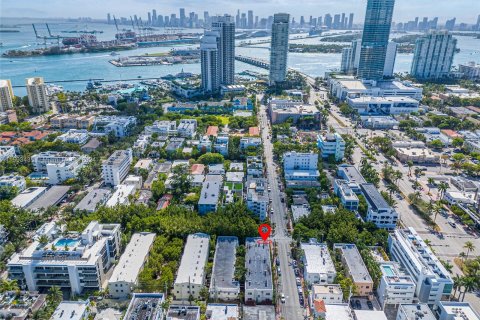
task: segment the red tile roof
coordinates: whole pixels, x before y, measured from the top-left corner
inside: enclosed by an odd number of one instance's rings
[[[215,138],[218,134],[218,126],[209,126],[207,129],[207,136],[215,136]]]
[[[314,302],[314,307],[316,312],[319,313],[324,313],[326,312],[326,308],[325,303],[322,299],[315,299]]]
[[[449,129],[444,129],[442,130],[441,131],[441,132],[451,138],[460,137],[460,133],[459,135],[456,131]]]
[[[195,175],[199,175],[204,173],[205,167],[205,165],[201,164],[193,164],[191,168],[191,174]]]
[[[260,133],[259,127],[250,127],[249,130],[249,135],[253,136],[257,136],[261,134]]]

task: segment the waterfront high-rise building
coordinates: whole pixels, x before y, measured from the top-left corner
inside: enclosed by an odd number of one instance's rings
[[[333,24],[333,29],[340,29],[340,21],[341,17],[340,14],[336,14],[334,15]]]
[[[152,24],[155,26],[157,26],[157,14],[156,9],[153,9],[152,12]]]
[[[351,30],[353,29],[353,23],[354,13],[350,13],[348,21],[348,29]]]
[[[186,19],[185,10],[184,8],[180,8],[179,13],[180,14],[179,17],[180,20],[179,25],[181,27],[185,27],[186,25]]]
[[[228,15],[214,17],[212,20],[212,31],[217,31],[219,34],[218,53],[220,81],[220,85],[229,85],[234,84],[235,64],[235,23],[232,16]]]
[[[205,92],[217,92],[220,86],[220,82],[218,54],[218,45],[220,34],[216,31],[205,31],[204,35],[201,40],[200,48],[201,56],[201,67],[202,89]]]
[[[453,31],[453,30],[455,26],[456,19],[455,17],[451,19],[446,21],[445,25],[445,29],[449,31]]]
[[[411,72],[412,76],[421,79],[437,79],[445,77],[449,75],[453,61],[454,54],[456,49],[457,40],[447,31],[436,31],[432,30],[427,34],[416,40],[413,62],[412,63]]]
[[[107,24],[111,24],[111,17],[110,13],[107,13]]]
[[[388,44],[387,49],[384,67],[383,77],[392,77],[393,75],[396,58],[398,44],[392,41],[391,40]]]
[[[346,17],[345,13],[342,13],[341,16],[341,21],[340,25],[341,27],[339,28],[343,29],[346,29]]]
[[[50,105],[49,98],[47,94],[46,86],[42,77],[36,77],[32,78],[26,78],[26,87],[28,98],[29,104],[32,109],[33,113],[43,113],[49,111]]]
[[[253,12],[254,11],[250,10],[248,12],[248,27],[249,29],[253,29],[254,25],[254,19]]]
[[[375,80],[379,80],[383,78],[383,74],[386,55],[395,0],[368,0],[367,5],[362,40],[362,44],[358,71],[357,76],[362,79]]]
[[[272,27],[272,34],[270,56],[270,61],[269,80],[271,86],[276,83],[285,81],[287,70],[288,41],[289,33],[289,14],[283,13],[278,13],[274,15]]]
[[[0,113],[9,109],[13,109],[13,102],[12,100],[14,96],[10,80],[0,80]]]
[[[356,74],[359,64],[361,48],[361,38],[356,40],[352,41],[351,46],[342,49],[341,72],[348,74]]]
[[[474,28],[478,31],[480,31],[480,15],[478,15],[476,24],[476,28]]]
[[[324,21],[325,25],[328,29],[331,29],[332,27],[332,16],[330,14],[326,14],[325,17]]]
[[[204,11],[204,26],[205,28],[209,28],[210,26],[210,20],[209,13],[208,11]]]

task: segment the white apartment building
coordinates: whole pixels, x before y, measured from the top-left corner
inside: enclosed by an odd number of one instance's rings
[[[220,36],[219,32],[215,31],[205,30],[203,37],[202,36],[200,45],[201,61],[202,90],[205,92],[215,92],[219,90],[220,86],[219,68],[218,53],[218,44]]]
[[[7,160],[8,158],[15,157],[16,155],[14,146],[0,146],[0,162]]]
[[[310,303],[313,307],[315,300],[320,300],[327,304],[343,304],[343,293],[340,284],[314,284],[311,288],[311,292],[309,296]]]
[[[304,278],[308,285],[317,284],[332,284],[336,276],[336,271],[326,243],[320,243],[315,239],[310,239],[309,243],[302,243],[301,246],[303,253],[302,259],[304,267]]]
[[[335,161],[340,161],[344,158],[345,146],[345,142],[341,135],[337,133],[328,133],[317,136],[317,143],[323,159],[327,159],[331,156],[334,156]]]
[[[377,290],[377,294],[380,305],[389,304],[397,305],[402,304],[411,304],[414,300],[416,284],[411,277],[400,270],[398,263],[392,262],[384,262],[380,264],[380,269],[382,273],[382,277]]]
[[[393,230],[395,229],[398,217],[398,213],[389,205],[374,185],[369,183],[365,183],[360,186],[362,193],[367,201],[368,209],[367,214],[366,221],[373,222],[377,227],[389,230]]]
[[[53,128],[64,129],[89,129],[90,126],[93,125],[95,117],[93,116],[89,116],[67,115],[58,115],[51,118],[50,123]]]
[[[240,286],[239,282],[235,280],[234,274],[235,270],[236,252],[238,245],[238,238],[233,236],[221,236],[217,238],[213,268],[209,291],[211,299],[225,301],[237,300],[240,293]]]
[[[261,145],[262,143],[262,142],[261,138],[255,137],[244,137],[240,139],[240,143],[239,147],[241,150],[245,149],[249,147],[257,147]]]
[[[214,143],[213,147],[214,151],[223,155],[223,156],[227,156],[228,154],[228,148],[229,138],[228,134],[222,134],[218,135]]]
[[[93,220],[81,234],[69,234],[67,238],[57,236],[45,245],[40,244],[39,240],[35,240],[26,248],[20,252],[13,254],[7,264],[9,278],[17,281],[22,289],[30,291],[36,291],[47,290],[53,286],[58,286],[63,289],[68,289],[74,294],[80,294],[85,290],[100,290],[107,279],[107,274],[118,256],[120,249],[120,224],[101,224]],[[62,233],[57,231],[55,235]]]
[[[315,181],[319,178],[318,163],[318,154],[312,152],[310,153],[299,153],[295,151],[283,153],[283,163],[285,178],[287,180],[300,180]]]
[[[195,119],[181,119],[177,128],[177,132],[179,136],[187,138],[191,138],[195,137],[197,128],[197,120]]]
[[[471,61],[466,64],[459,64],[458,71],[463,74],[464,77],[471,80],[476,80],[480,79],[480,64],[477,64],[473,61]]]
[[[209,252],[209,246],[210,236],[202,233],[195,233],[188,236],[180,264],[174,284],[173,294],[175,300],[188,300],[191,295],[195,299],[200,298],[200,290],[204,287],[205,275],[205,267],[208,260]]]
[[[131,202],[130,201],[129,197],[134,195],[137,189],[135,185],[133,184],[122,184],[115,186],[115,190],[109,199],[106,201],[105,206],[108,207],[114,207],[117,205],[127,205]]]
[[[442,301],[438,301],[435,311],[438,320],[453,320],[457,319],[468,320],[480,320],[480,314],[476,312],[474,308],[467,302]]]
[[[359,200],[357,196],[353,190],[352,190],[351,185],[347,180],[339,179],[335,179],[334,184],[334,193],[339,197],[342,204],[345,209],[352,211],[357,211],[359,204]]]
[[[0,80],[0,112],[7,111],[5,110],[13,109],[13,102],[12,100],[14,96],[10,80]]]
[[[177,126],[176,121],[161,120],[157,120],[150,126],[146,126],[145,129],[145,133],[147,134],[151,134],[156,133],[160,135],[173,135],[177,133]]]
[[[49,320],[88,320],[90,312],[89,304],[89,300],[83,301],[62,301],[57,307]]]
[[[47,172],[48,176],[48,183],[53,185],[58,184],[66,180],[77,177],[80,170],[88,164],[91,160],[88,156],[82,155],[76,152],[65,152],[47,151],[32,156],[32,163],[35,171],[40,172]]]
[[[390,41],[389,40],[387,47],[386,55],[385,59],[383,75],[385,77],[392,77],[393,75],[396,58],[398,44],[396,42]]]
[[[292,119],[294,123],[303,118],[308,117],[314,117],[316,121],[320,121],[320,112],[315,105],[305,104],[301,101],[290,100],[276,99],[272,99],[269,101],[268,108],[269,114],[274,124],[286,122],[287,120]]]
[[[29,104],[32,109],[34,113],[42,113],[46,112],[50,110],[50,105],[49,98],[47,92],[46,86],[42,77],[36,77],[32,78],[26,78],[26,87],[28,98]]]
[[[128,149],[126,150],[117,150],[106,160],[102,164],[102,176],[106,185],[115,186],[121,184],[123,180],[127,175],[129,171],[131,164],[133,160],[132,149]]]
[[[26,181],[24,177],[23,176],[15,175],[3,175],[5,176],[0,176],[0,187],[16,187],[20,192],[26,189]]]
[[[132,235],[132,237],[114,270],[108,282],[108,286],[109,294],[114,298],[124,299],[128,297],[138,283],[138,276],[147,260],[151,248],[155,238],[155,233],[136,233]]]
[[[93,125],[93,131],[97,133],[106,134],[113,133],[117,138],[121,138],[131,135],[132,129],[136,126],[137,122],[135,116],[99,116],[95,118]]]
[[[247,175],[254,177],[263,177],[264,175],[264,169],[263,162],[261,157],[249,156],[248,156],[246,161],[247,163]]]
[[[389,235],[389,250],[393,260],[399,262],[406,271],[413,279],[416,284],[416,295],[419,301],[432,305],[444,298],[448,298],[452,292],[453,286],[453,281],[449,273],[427,245],[414,229],[410,227],[406,229],[397,229]]]
[[[262,178],[255,178],[248,180],[246,185],[247,193],[246,192],[247,208],[250,210],[262,220],[262,221],[266,219],[268,211],[269,199],[266,187],[266,179]]]
[[[270,247],[268,243],[264,245],[261,238],[247,238],[245,244],[246,249],[245,266],[246,270],[245,281],[245,304],[250,304],[254,303],[257,304],[273,302],[273,286],[271,265],[270,252]]]
[[[348,97],[347,100],[348,105],[357,111],[361,115],[369,116],[372,115],[390,115],[409,114],[414,112],[418,112],[420,103],[418,100],[409,97],[395,96],[384,97],[362,96],[360,97]]]
[[[89,138],[88,131],[84,129],[70,129],[69,131],[57,137],[56,139],[67,143],[70,143],[82,145],[86,143],[87,142]]]
[[[397,313],[396,320],[419,320],[420,316],[422,320],[436,320],[436,318],[427,304],[421,303],[414,303],[412,304],[400,304]]]

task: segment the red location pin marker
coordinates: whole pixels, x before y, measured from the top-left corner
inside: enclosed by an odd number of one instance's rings
[[[259,234],[263,240],[265,242],[266,242],[271,233],[271,227],[267,224],[263,224],[259,226],[258,230]]]

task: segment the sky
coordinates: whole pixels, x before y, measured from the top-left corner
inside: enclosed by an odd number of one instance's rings
[[[204,9],[209,11],[210,15],[227,13],[234,14],[238,8],[242,11],[253,10],[255,15],[263,17],[279,12],[290,13],[298,21],[300,16],[304,15],[307,21],[310,15],[317,16],[322,16],[327,13],[348,13],[353,12],[355,16],[354,22],[362,22],[365,12],[366,0],[246,0],[106,0],[0,0],[0,17],[69,18],[85,17],[100,18],[105,18],[108,12],[117,16],[129,16],[135,14],[142,17],[146,17],[146,12],[153,9],[157,9],[157,14],[168,15],[175,13],[179,16],[178,9],[184,7],[188,17],[188,12],[195,11],[202,18]],[[417,16],[439,17],[440,22],[457,16],[457,22],[475,23],[480,12],[480,0],[396,0],[394,15],[394,21],[398,22],[410,20]]]

